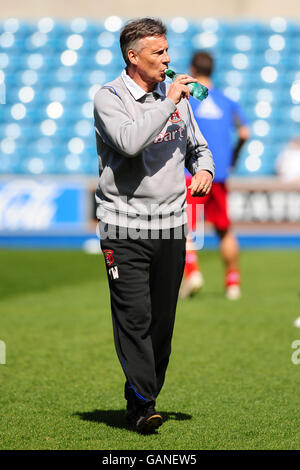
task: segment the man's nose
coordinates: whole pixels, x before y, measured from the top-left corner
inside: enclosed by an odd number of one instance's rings
[[[165,63],[169,63],[170,62],[170,58],[167,52],[166,51],[163,58],[163,62]]]

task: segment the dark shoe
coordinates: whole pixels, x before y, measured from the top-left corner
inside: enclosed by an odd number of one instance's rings
[[[137,398],[135,393],[126,382],[125,387],[125,398],[127,401],[127,408],[125,416],[126,421],[128,425],[135,428],[139,432],[145,434],[153,433],[157,428],[161,426],[163,420],[161,415],[157,413],[154,407],[155,403],[154,401],[149,402],[146,404]]]
[[[139,416],[136,422],[136,425],[137,431],[143,434],[149,434],[154,433],[156,429],[160,427],[162,425],[163,419],[161,415],[157,412],[153,406],[148,406],[150,407],[144,407],[143,413]]]

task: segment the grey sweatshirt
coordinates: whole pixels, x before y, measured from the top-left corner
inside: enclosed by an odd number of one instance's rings
[[[197,171],[205,169],[214,174],[214,164],[210,150],[194,119],[193,114],[187,100],[183,98],[177,106],[166,96],[169,84],[158,83],[154,92],[146,93],[124,71],[118,78],[102,87],[96,94],[94,100],[94,113],[97,147],[99,162],[99,184],[96,192],[97,218],[103,222],[119,226],[145,229],[150,228],[172,228],[186,223],[185,206],[186,188],[184,170],[185,166],[194,175]]]

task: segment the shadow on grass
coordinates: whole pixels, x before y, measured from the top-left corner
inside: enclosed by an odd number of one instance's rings
[[[126,429],[133,429],[126,423],[125,416],[125,410],[95,410],[90,412],[78,412],[74,413],[75,416],[79,416],[82,420],[95,422],[100,423],[104,423],[112,427]],[[191,415],[178,412],[170,412],[162,411],[161,413],[165,422],[169,420],[173,420],[178,421],[188,420],[193,419]]]

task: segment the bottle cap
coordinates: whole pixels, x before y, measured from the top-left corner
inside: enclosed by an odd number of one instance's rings
[[[165,71],[165,73],[169,78],[173,79],[176,74],[173,70],[169,69]]]

